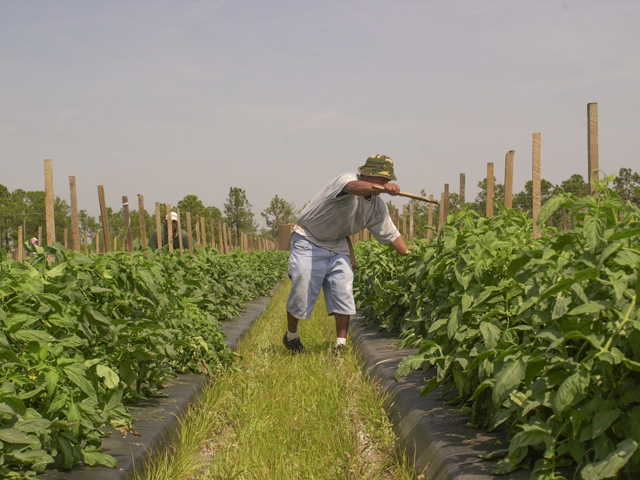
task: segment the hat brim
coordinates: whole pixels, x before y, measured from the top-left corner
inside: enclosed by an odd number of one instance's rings
[[[389,180],[397,181],[397,177],[395,176],[393,172],[387,171],[382,171],[370,169],[365,166],[361,166],[358,168],[358,172],[364,175],[371,176],[380,177],[385,178]]]

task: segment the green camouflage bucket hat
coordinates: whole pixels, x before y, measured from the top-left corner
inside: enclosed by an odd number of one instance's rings
[[[359,172],[364,175],[382,177],[391,180],[398,180],[394,174],[394,168],[392,159],[383,155],[374,155],[369,157],[364,165],[358,168]]]

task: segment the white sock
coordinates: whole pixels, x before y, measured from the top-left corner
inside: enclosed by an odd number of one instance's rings
[[[287,330],[287,334],[286,332],[287,337],[287,341],[291,341],[297,338],[299,338],[299,334],[297,331],[293,333]]]
[[[336,340],[336,342],[335,347],[342,346],[346,346],[347,343],[347,339],[346,338],[342,338],[338,337]]]

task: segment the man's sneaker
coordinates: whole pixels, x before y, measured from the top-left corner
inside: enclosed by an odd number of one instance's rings
[[[336,356],[341,356],[345,351],[346,353],[347,346],[342,344],[338,344],[340,345],[335,345],[331,350],[332,353]]]
[[[283,343],[287,349],[294,353],[302,353],[305,351],[304,347],[301,342],[299,337],[296,337],[295,339],[288,341],[286,332],[283,338]]]

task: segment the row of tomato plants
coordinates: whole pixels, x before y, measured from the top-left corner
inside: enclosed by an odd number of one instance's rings
[[[490,220],[466,210],[450,219],[433,242],[415,241],[409,259],[394,255],[390,248],[369,241],[358,245],[359,264],[354,288],[361,310],[374,325],[401,330],[405,345],[420,346],[418,354],[406,357],[397,370],[397,378],[415,369],[432,372],[421,392],[425,395],[438,387],[447,403],[459,405],[461,413],[470,415],[470,426],[507,431],[510,445],[487,456],[498,460],[493,473],[507,473],[517,468],[531,468],[532,480],[564,479],[568,468],[577,479],[594,480],[613,477],[632,479],[640,477],[640,373],[640,279],[640,208],[622,202],[607,185],[609,178],[597,185],[600,195],[578,198],[566,194],[548,200],[539,215],[542,238],[533,239],[531,221],[523,214],[500,206],[500,214]],[[543,227],[557,208],[566,208],[576,227],[567,231]]]
[[[236,252],[224,255],[209,247],[192,256],[184,256],[164,250],[127,253],[122,252],[89,256],[65,250],[61,245],[40,249],[23,263],[0,258],[0,478],[33,478],[54,461],[66,470],[77,464],[117,466],[115,459],[101,451],[102,427],[109,424],[117,429],[133,430],[133,420],[126,407],[126,403],[161,394],[162,387],[180,372],[213,373],[231,364],[233,355],[224,342],[218,321],[238,315],[247,300],[266,294],[284,275],[287,267],[286,252]]]

